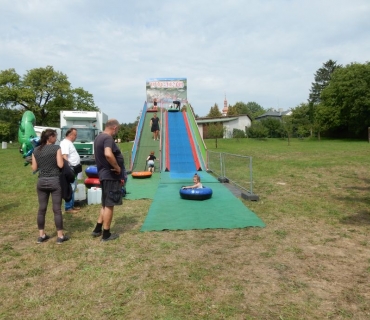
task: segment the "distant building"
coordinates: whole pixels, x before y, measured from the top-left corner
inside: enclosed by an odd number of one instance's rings
[[[228,107],[227,102],[226,95],[225,93],[224,106],[222,110],[222,116],[227,116],[228,111]]]
[[[281,107],[278,111],[274,110],[270,110],[260,116],[256,117],[255,120],[263,120],[269,118],[277,119],[281,121],[282,117],[283,116],[287,115],[291,115],[292,113],[292,111],[291,110],[285,111],[284,112],[282,108]]]
[[[233,130],[236,129],[243,130],[241,131],[246,132],[246,129],[251,126],[251,118],[247,115],[239,115],[230,117],[225,116],[213,118],[206,118],[208,117],[201,118],[197,118],[196,121],[202,138],[207,138],[207,125],[211,123],[222,123],[225,129],[225,133],[223,138],[233,138]]]

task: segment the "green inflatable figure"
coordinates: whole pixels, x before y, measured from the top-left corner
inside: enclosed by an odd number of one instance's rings
[[[18,140],[20,144],[20,151],[22,155],[26,160],[25,165],[29,164],[31,160],[31,156],[34,148],[34,141],[37,137],[36,133],[34,129],[34,125],[36,124],[36,119],[34,114],[30,111],[25,111],[22,117],[18,132]]]

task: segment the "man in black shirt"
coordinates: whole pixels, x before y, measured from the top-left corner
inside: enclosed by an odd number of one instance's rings
[[[120,236],[119,235],[110,233],[110,227],[113,215],[113,210],[115,205],[122,205],[122,184],[121,179],[124,172],[124,160],[121,152],[115,142],[113,137],[117,134],[120,125],[116,119],[110,119],[106,124],[105,130],[95,138],[94,145],[94,149],[95,159],[97,166],[100,183],[102,190],[102,205],[96,226],[92,233],[93,238],[102,235],[101,241],[108,241],[116,239]]]

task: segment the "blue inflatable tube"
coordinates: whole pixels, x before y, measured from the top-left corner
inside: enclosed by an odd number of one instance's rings
[[[180,189],[180,191],[179,192],[182,199],[191,200],[203,200],[210,199],[212,196],[212,189],[207,187],[202,186],[204,187],[203,188],[191,189]]]
[[[87,176],[87,177],[92,178],[98,178],[98,173],[97,166],[88,166],[85,170],[85,172]]]

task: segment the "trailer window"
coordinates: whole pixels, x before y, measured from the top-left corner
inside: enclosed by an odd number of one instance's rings
[[[94,141],[95,137],[95,130],[93,129],[79,129],[81,128],[77,129],[77,137],[76,141],[79,142],[89,142]]]

